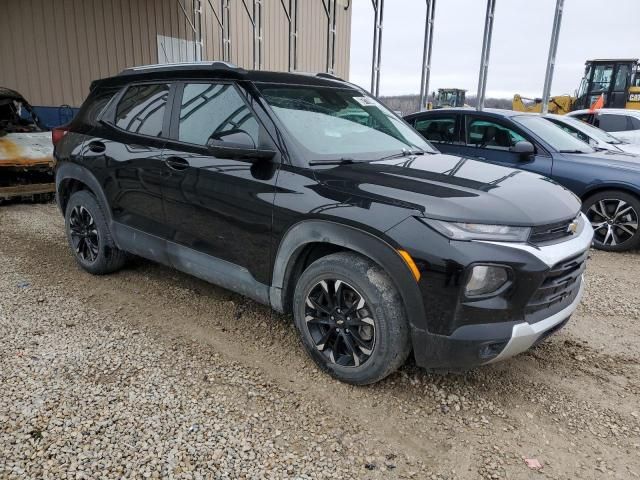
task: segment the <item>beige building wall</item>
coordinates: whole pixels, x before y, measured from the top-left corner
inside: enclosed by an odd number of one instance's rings
[[[115,74],[128,67],[144,64],[194,60],[196,50],[194,42],[197,38],[192,29],[194,0],[0,0],[0,86],[19,90],[33,105],[56,106],[67,104],[77,108],[86,96],[92,80]],[[326,71],[327,20],[321,0],[298,0],[297,71]],[[262,69],[287,71],[289,38],[288,23],[280,0],[262,0],[264,5],[262,40],[263,50]],[[231,62],[246,68],[253,68],[253,34],[250,21],[241,0],[228,0],[230,5],[230,36]],[[221,14],[221,0],[202,0],[203,60],[222,60],[221,31],[213,13]],[[348,78],[351,14],[350,0],[337,0],[335,63],[336,75]],[[253,0],[245,0],[251,13]],[[189,19],[182,11],[180,4],[186,9]]]

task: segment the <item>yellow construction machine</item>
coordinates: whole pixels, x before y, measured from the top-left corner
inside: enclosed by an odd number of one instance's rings
[[[604,108],[615,108],[640,109],[640,64],[638,59],[595,59],[585,61],[585,72],[575,96],[565,95],[550,98],[548,109],[550,113],[564,114],[571,111],[589,108],[602,96]],[[527,99],[517,94],[513,97],[512,110],[527,112],[541,112],[542,106],[542,99]]]
[[[439,88],[437,95],[433,92],[432,95],[435,100],[435,104],[429,102],[426,109],[436,109],[448,107],[461,107],[466,106],[465,101],[466,90],[455,88]]]

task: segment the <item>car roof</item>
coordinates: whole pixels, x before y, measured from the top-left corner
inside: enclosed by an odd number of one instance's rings
[[[526,115],[529,116],[539,116],[539,114],[535,113],[524,112],[504,109],[488,108],[479,111],[474,108],[468,107],[448,107],[446,108],[442,108],[412,113],[405,116],[405,117],[413,117],[421,115],[430,115],[428,116],[444,113],[465,113],[463,112],[488,114],[492,116],[501,117],[510,117]]]
[[[0,87],[0,98],[8,98],[23,101],[25,101],[23,96],[21,94],[14,90],[3,87]]]
[[[636,117],[640,117],[640,110],[636,110],[619,108],[604,108],[600,109],[593,110],[587,109],[578,110],[570,112],[569,115],[575,115],[593,113],[609,113],[614,114],[627,115]]]
[[[92,90],[97,85],[123,85],[137,81],[174,80],[186,78],[231,79],[259,82],[350,88],[361,91],[360,87],[327,73],[288,72],[281,72],[250,70],[245,69],[226,62],[216,61],[212,62],[195,62],[146,65],[126,69],[117,75],[97,80],[92,83]]]

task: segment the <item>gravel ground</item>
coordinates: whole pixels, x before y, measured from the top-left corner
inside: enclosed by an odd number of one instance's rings
[[[640,255],[591,252],[585,300],[566,328],[532,351],[512,360],[459,375],[434,375],[409,364],[383,382],[369,387],[350,387],[321,374],[303,352],[289,318],[222,289],[145,260],[135,260],[121,273],[97,278],[78,269],[65,243],[62,219],[53,205],[8,205],[0,209],[0,478],[368,478],[463,479],[487,478],[640,479]]]

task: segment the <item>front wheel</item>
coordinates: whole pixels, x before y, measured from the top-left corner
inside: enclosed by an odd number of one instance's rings
[[[634,196],[621,191],[611,190],[598,193],[586,199],[583,205],[583,211],[591,223],[594,230],[594,245],[597,249],[609,251],[624,251],[636,248],[640,245],[640,231],[639,226],[640,200]]]
[[[311,264],[301,275],[294,291],[294,319],[304,347],[320,368],[339,380],[353,384],[362,385],[377,382],[393,372],[404,363],[410,351],[409,328],[400,294],[388,275],[378,266],[364,257],[353,253],[342,252],[323,257]]]

